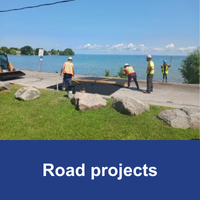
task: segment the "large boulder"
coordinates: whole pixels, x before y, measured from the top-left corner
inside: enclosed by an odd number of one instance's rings
[[[0,91],[6,90],[10,90],[12,87],[10,83],[4,82],[0,82]]]
[[[16,92],[14,96],[15,96],[16,99],[24,100],[25,101],[29,100],[33,100],[40,97],[40,91],[33,87],[24,87],[22,88],[21,88]]]
[[[114,109],[123,114],[134,116],[132,115],[139,115],[143,113],[144,112],[149,110],[149,106],[148,104],[143,102],[139,100],[126,97],[122,98],[116,98],[113,103],[112,105]]]
[[[169,125],[172,127],[176,128],[189,129],[187,128],[199,129],[200,123],[200,108],[178,108],[180,109],[170,110],[166,110],[162,112],[158,115],[158,118],[164,121]]]
[[[83,93],[78,92],[76,93],[75,94],[73,100],[72,98],[72,103],[76,105],[79,110],[89,110],[98,109],[102,107],[107,105],[107,101],[100,95],[99,94],[95,94]]]

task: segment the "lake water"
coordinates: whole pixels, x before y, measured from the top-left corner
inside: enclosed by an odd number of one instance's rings
[[[73,61],[75,69],[75,74],[80,75],[90,75],[105,76],[105,70],[110,70],[110,76],[116,76],[120,69],[121,66],[122,68],[126,62],[133,66],[136,72],[137,72],[137,76],[139,80],[146,80],[146,71],[147,65],[146,56],[138,55],[94,55],[78,54],[73,57]],[[16,69],[27,70],[32,70],[39,71],[39,56],[19,56],[9,55],[9,61],[13,64]],[[67,60],[68,56],[44,56],[42,64],[42,71],[51,72],[60,71],[63,63]],[[172,62],[172,66],[169,70],[168,81],[173,82],[177,82],[181,83],[183,80],[180,71],[178,70],[181,66],[182,60],[186,58],[186,56],[173,56]],[[160,67],[164,59],[170,62],[170,56],[153,56],[153,60],[155,64],[155,71],[154,80],[158,81],[162,80],[162,76]]]

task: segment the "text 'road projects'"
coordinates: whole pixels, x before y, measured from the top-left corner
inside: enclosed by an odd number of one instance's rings
[[[121,162],[118,167],[114,166],[108,167],[109,166],[100,167],[96,166],[94,167],[90,167],[90,177],[92,181],[98,177],[106,177],[108,176],[117,178],[117,180],[122,180],[123,176],[128,177],[134,176],[137,177],[153,177],[157,176],[157,168],[153,166],[149,167],[145,164],[142,166],[137,166],[133,168],[128,166],[124,167],[123,167]],[[56,177],[54,176],[61,177],[65,177],[63,176],[70,177],[76,177],[74,176],[81,177],[85,177],[86,175],[86,171],[85,162],[84,164],[83,162],[81,166],[75,168],[71,166],[65,167],[61,167],[63,166],[56,167],[51,163],[43,163],[43,175],[44,177],[49,176]]]

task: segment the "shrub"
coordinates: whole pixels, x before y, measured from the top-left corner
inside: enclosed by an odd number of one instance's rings
[[[105,75],[106,77],[110,77],[110,70],[105,70]]]
[[[129,76],[126,75],[123,75],[123,71],[124,73],[124,68],[122,67],[120,67],[120,71],[117,73],[119,77],[122,77],[122,74],[123,76],[123,78],[127,78]]]
[[[187,58],[182,61],[182,64],[180,69],[179,69],[181,73],[185,83],[197,84],[197,83],[199,84],[200,67],[199,65],[200,53],[200,52],[200,48],[199,48],[193,52],[194,53],[189,54]]]
[[[120,67],[120,71],[116,74],[119,74],[117,75],[121,77],[124,71],[124,68],[122,67]]]

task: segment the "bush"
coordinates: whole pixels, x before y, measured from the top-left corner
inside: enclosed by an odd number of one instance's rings
[[[105,75],[106,77],[110,77],[110,70],[105,70]]]
[[[122,67],[120,67],[120,71],[116,74],[119,74],[117,75],[121,77],[124,71],[124,68]]]
[[[199,65],[200,53],[200,48],[196,50],[193,53],[189,54],[187,58],[182,61],[182,64],[180,69],[179,69],[181,73],[185,83],[198,84],[199,84],[200,67]]]
[[[3,46],[0,48],[0,49],[2,53],[9,53],[9,49],[7,47]]]
[[[119,77],[122,77],[122,74],[123,76],[123,78],[127,78],[129,76],[125,75],[124,76],[123,73],[124,71],[124,67],[120,67],[120,71],[117,73]]]

